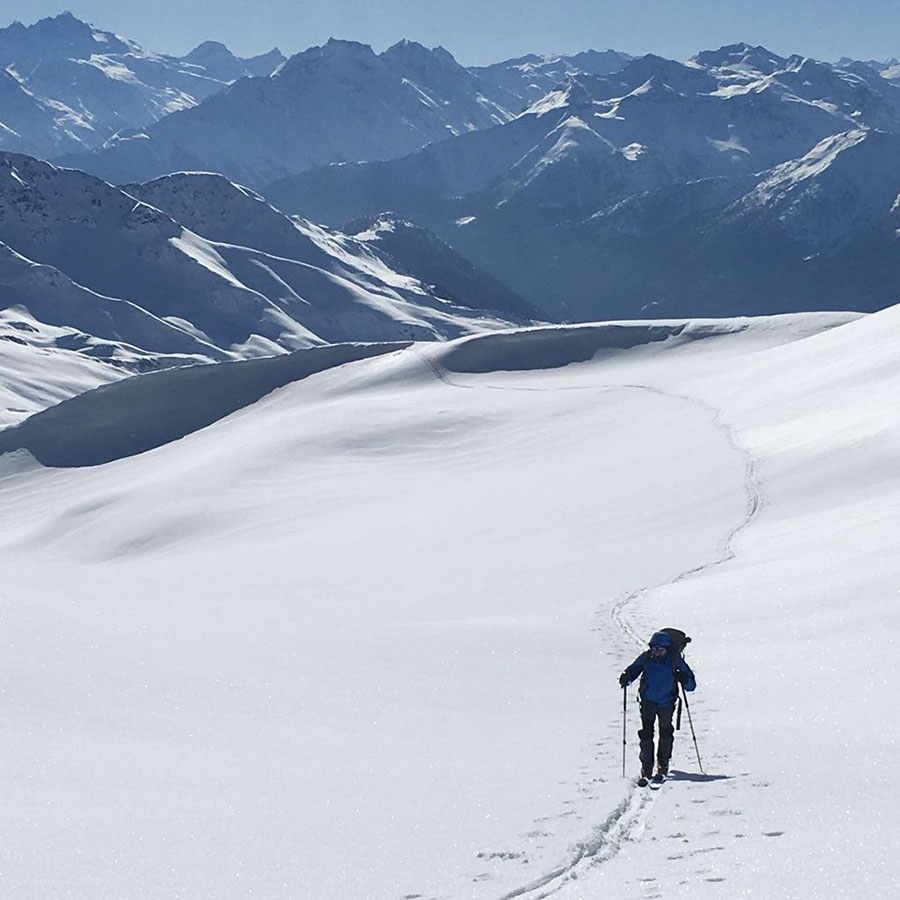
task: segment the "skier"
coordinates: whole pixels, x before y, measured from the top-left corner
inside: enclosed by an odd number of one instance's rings
[[[624,689],[640,675],[641,681],[639,690],[641,721],[642,726],[639,731],[641,774],[638,784],[646,784],[652,775],[654,782],[661,783],[667,775],[674,741],[674,729],[672,721],[680,683],[686,691],[693,691],[696,686],[694,674],[681,654],[680,648],[674,648],[671,636],[664,631],[654,633],[649,642],[649,650],[645,651],[619,675],[619,684]],[[653,776],[654,746],[654,731],[657,718],[659,722],[659,742],[656,756],[657,774]]]

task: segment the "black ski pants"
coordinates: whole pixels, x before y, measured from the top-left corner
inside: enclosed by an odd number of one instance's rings
[[[642,772],[647,773],[652,771],[654,759],[654,733],[657,718],[659,722],[659,741],[656,760],[660,769],[667,773],[672,752],[674,740],[674,727],[672,723],[675,706],[659,707],[651,703],[642,702],[640,706],[641,722],[642,726],[638,734],[640,741],[640,759]]]

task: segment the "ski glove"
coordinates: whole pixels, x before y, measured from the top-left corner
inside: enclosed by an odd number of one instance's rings
[[[627,673],[623,672],[619,677],[619,683],[622,688],[626,687],[629,683],[629,679]]]

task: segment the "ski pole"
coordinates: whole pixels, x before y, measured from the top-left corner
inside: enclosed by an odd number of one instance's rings
[[[689,705],[686,694],[682,685],[682,693],[684,705],[687,712],[690,727],[700,770],[702,774],[705,774],[703,768],[698,746],[691,715]]]
[[[623,684],[623,743],[622,772],[624,778],[626,771],[626,757],[627,735],[626,727],[627,707],[627,686]]]

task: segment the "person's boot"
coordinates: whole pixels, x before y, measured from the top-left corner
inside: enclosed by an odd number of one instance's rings
[[[653,776],[652,780],[656,783],[660,783],[664,782],[668,774],[668,763],[659,763],[656,774]]]

